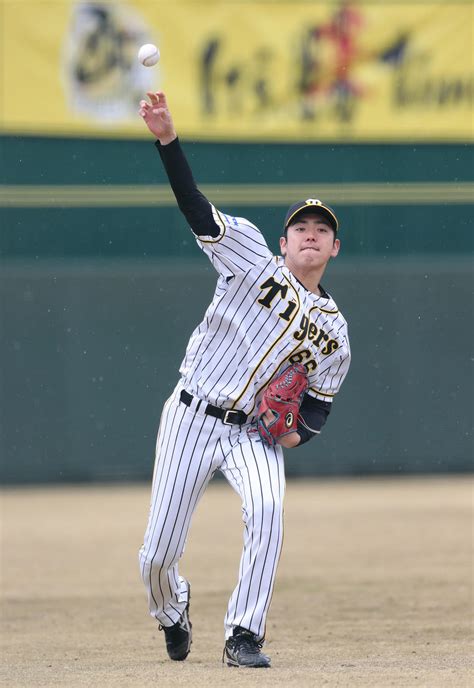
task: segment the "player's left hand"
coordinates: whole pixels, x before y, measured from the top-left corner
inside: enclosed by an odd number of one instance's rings
[[[298,445],[301,440],[297,431],[298,415],[300,406],[308,386],[308,380],[306,368],[300,364],[293,364],[286,369],[269,384],[265,390],[257,412],[257,429],[262,440],[271,446],[278,444],[290,448]]]
[[[286,448],[292,448],[297,446],[300,442],[300,435],[296,432],[291,432],[291,433],[284,435],[277,440],[276,439],[276,443]],[[267,410],[264,414],[262,419],[267,427],[275,420],[275,416],[271,410]]]

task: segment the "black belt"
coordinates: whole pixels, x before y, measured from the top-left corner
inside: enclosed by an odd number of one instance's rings
[[[248,416],[242,410],[232,410],[224,409],[208,404],[207,405],[203,413],[220,419],[225,424],[235,424],[242,425],[246,423]],[[183,389],[180,394],[180,400],[188,406],[190,406],[194,396]],[[200,400],[196,409],[197,410],[202,402],[202,400]]]

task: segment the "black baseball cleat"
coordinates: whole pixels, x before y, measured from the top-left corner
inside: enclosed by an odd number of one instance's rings
[[[261,652],[263,643],[257,640],[256,636],[251,631],[238,626],[234,628],[233,635],[227,639],[224,649],[223,658],[223,662],[227,662],[228,666],[246,667],[253,668],[266,668],[270,667],[270,658]]]
[[[192,625],[189,618],[189,604],[190,594],[189,592],[188,603],[183,613],[177,623],[168,627],[160,625],[159,628],[164,631],[167,651],[170,658],[175,661],[184,661],[189,654],[192,642]]]

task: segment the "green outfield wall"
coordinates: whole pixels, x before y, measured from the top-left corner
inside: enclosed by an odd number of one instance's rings
[[[1,140],[0,217],[0,433],[1,479],[8,484],[84,480],[138,480],[151,478],[155,438],[162,404],[175,384],[187,341],[211,298],[216,276],[173,203],[153,144],[142,142],[7,137]],[[353,364],[322,435],[302,448],[287,452],[287,475],[472,471],[472,286],[472,149],[465,145],[281,145],[209,144],[184,142],[198,182],[219,208],[250,218],[262,228],[272,249],[277,251],[280,222],[288,205],[298,197],[321,196],[337,208],[341,221],[341,255],[330,265],[324,283],[348,318],[353,354]]]
[[[284,210],[297,198],[320,196],[337,208],[343,230],[344,252],[346,256],[460,254],[472,250],[473,238],[471,212],[474,193],[472,147],[465,144],[362,145],[344,144],[325,145],[184,143],[197,181],[215,205],[233,214],[247,216],[260,226],[276,250]],[[1,165],[0,176],[0,256],[7,259],[20,257],[31,259],[93,257],[110,258],[198,257],[198,252],[175,205],[152,142],[6,137],[0,139]]]

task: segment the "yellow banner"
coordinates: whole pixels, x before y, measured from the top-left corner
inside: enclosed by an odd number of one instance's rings
[[[2,132],[59,135],[113,136],[147,136],[146,130],[137,113],[139,100],[148,89],[166,91],[180,137],[190,139],[258,141],[377,140],[471,141],[473,137],[473,6],[471,2],[379,2],[373,1],[339,2],[220,0],[0,0],[1,79],[0,128]],[[150,42],[159,45],[162,60],[153,68],[143,67],[136,58],[139,46]]]

